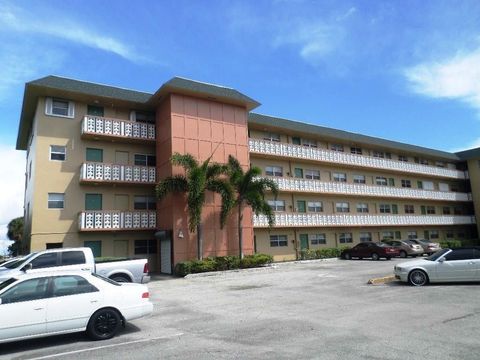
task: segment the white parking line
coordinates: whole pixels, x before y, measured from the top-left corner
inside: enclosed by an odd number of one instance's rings
[[[152,338],[136,340],[132,341],[115,344],[112,344],[101,346],[91,348],[72,351],[54,354],[44,356],[40,357],[32,358],[29,360],[37,360],[48,359],[67,355],[71,355],[98,350],[132,344],[152,341],[155,340],[164,339],[181,336],[185,333],[178,333],[171,335]]]

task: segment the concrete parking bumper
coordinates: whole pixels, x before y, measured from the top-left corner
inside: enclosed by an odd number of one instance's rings
[[[375,285],[384,284],[390,282],[397,280],[396,279],[394,275],[390,275],[388,276],[381,277],[377,278],[373,278],[371,279],[366,283],[369,284]]]

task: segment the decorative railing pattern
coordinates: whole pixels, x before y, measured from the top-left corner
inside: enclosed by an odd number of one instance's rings
[[[155,125],[153,124],[141,123],[117,119],[115,119],[86,115],[82,122],[82,134],[89,134],[132,139],[155,140]]]
[[[290,178],[268,177],[278,185],[280,191],[318,193],[337,194],[357,196],[385,197],[388,198],[402,198],[449,201],[472,201],[472,197],[471,193],[448,192],[424,190],[407,188],[399,188],[387,186],[375,186],[360,184],[352,184],[337,182],[325,182],[314,180]]]
[[[155,184],[156,180],[156,167],[136,166],[110,164],[90,162],[82,164],[80,176],[80,181],[85,182],[121,182],[136,183]]]
[[[360,226],[407,226],[440,225],[467,225],[476,223],[474,216],[428,216],[400,215],[357,215],[335,214],[326,215],[318,214],[308,214],[287,213],[283,214],[275,214],[275,223],[274,227],[337,227]],[[265,215],[261,215],[253,217],[253,226],[259,228],[268,227],[268,221]]]
[[[129,230],[154,230],[156,227],[156,211],[84,211],[79,214],[79,231],[106,231]]]
[[[255,153],[294,158],[305,159],[338,164],[348,165],[403,172],[410,173],[415,173],[448,178],[465,179],[465,173],[457,170],[419,164],[372,157],[322,149],[284,143],[274,142],[257,139],[249,139],[249,149],[251,153]]]

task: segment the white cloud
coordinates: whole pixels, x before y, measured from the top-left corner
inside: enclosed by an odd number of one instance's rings
[[[2,159],[0,170],[0,224],[6,224],[12,219],[23,215],[24,183],[25,175],[25,152],[13,149],[4,145],[0,145],[0,159]],[[4,231],[0,228],[0,234]]]
[[[61,19],[58,18],[54,21],[34,18],[23,12],[19,9],[11,6],[4,6],[0,8],[0,24],[3,28],[3,31],[7,30],[23,33],[31,33],[51,36],[66,40],[89,47],[94,48],[113,53],[130,61],[135,62],[141,62],[148,59],[139,56],[135,50],[126,44],[113,37],[101,34],[90,29],[95,25],[89,22],[90,28],[88,28],[64,17]]]
[[[419,64],[405,70],[404,75],[409,82],[413,91],[422,95],[434,98],[452,99],[461,101],[480,111],[480,48],[472,52],[457,54],[451,58],[436,62]]]

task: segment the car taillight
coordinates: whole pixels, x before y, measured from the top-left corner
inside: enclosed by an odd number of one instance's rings
[[[145,263],[143,271],[143,273],[147,273],[148,275],[149,271],[149,267],[148,263],[149,262]]]
[[[142,298],[144,298],[148,299],[149,297],[149,292],[145,292],[142,294]]]

